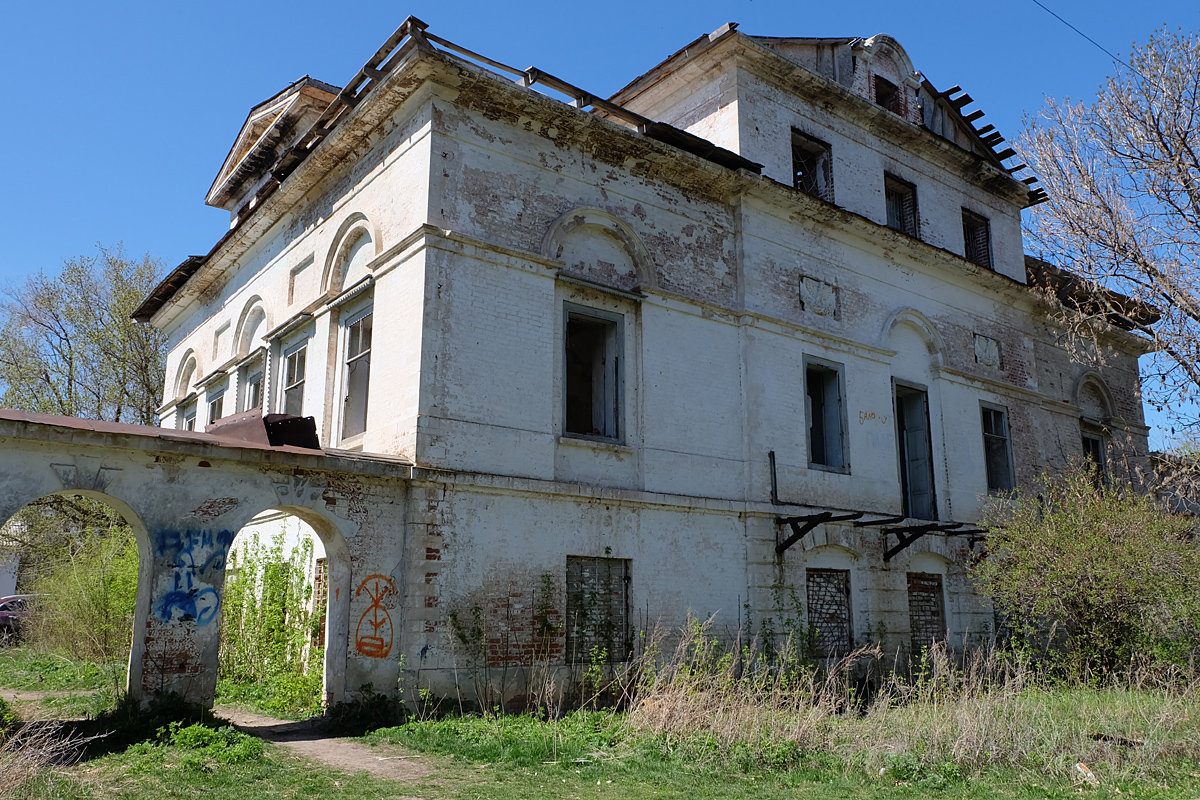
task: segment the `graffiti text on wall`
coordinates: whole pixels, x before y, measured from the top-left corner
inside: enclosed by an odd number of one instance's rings
[[[200,626],[208,625],[216,618],[220,607],[220,596],[212,584],[225,567],[227,553],[235,534],[231,531],[178,531],[169,530],[157,532],[153,541],[155,557],[167,560],[173,570],[173,587],[156,604],[158,616],[165,621],[191,621]]]
[[[374,574],[366,577],[360,584],[355,595],[360,596],[365,590],[372,602],[360,618],[356,631],[356,649],[361,655],[373,658],[385,658],[391,650],[393,637],[392,622],[389,613],[381,602],[386,596],[398,594],[393,581],[384,575]]]

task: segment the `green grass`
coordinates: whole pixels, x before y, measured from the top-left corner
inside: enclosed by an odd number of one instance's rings
[[[296,675],[286,674],[268,678],[261,682],[247,684],[239,683],[226,679],[219,679],[216,692],[216,702],[220,704],[233,705],[284,719],[299,720],[322,714],[322,675]]]
[[[13,689],[47,691],[70,690],[92,690],[125,685],[126,664],[98,665],[90,662],[76,661],[54,654],[41,653],[25,647],[0,649],[0,687]]]

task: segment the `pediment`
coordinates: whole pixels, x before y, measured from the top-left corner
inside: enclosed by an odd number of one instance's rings
[[[288,147],[314,122],[337,95],[339,88],[305,76],[274,96],[252,108],[207,195],[206,204],[235,212],[245,197],[260,184],[281,153]]]

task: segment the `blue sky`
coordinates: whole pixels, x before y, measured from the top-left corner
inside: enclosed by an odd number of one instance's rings
[[[575,3],[390,2],[320,3],[303,1],[93,2],[9,3],[4,13],[7,36],[0,54],[0,73],[9,76],[0,140],[5,191],[0,192],[0,285],[10,284],[39,269],[56,270],[63,260],[122,240],[128,253],[151,253],[173,267],[190,254],[205,254],[228,226],[228,212],[206,207],[202,201],[249,108],[304,74],[342,86],[409,13],[426,21],[433,33],[516,67],[536,66],[604,97],[697,36],[734,20],[745,33],[788,36],[896,36],[928,79],[941,90],[958,84],[970,93],[990,123],[1010,139],[1016,138],[1024,112],[1036,113],[1045,96],[1089,99],[1112,67],[1110,58],[1029,0],[1000,4],[862,2],[816,3],[767,0]],[[1122,56],[1158,26],[1200,29],[1200,10],[1194,0],[1145,0],[1136,4],[1074,0],[1041,1],[1114,53]]]

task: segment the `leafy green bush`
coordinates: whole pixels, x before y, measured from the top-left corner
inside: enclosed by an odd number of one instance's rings
[[[1099,485],[1092,471],[1076,469],[1060,475],[1043,476],[1033,488],[995,500],[987,510],[982,525],[988,529],[988,557],[976,563],[973,572],[979,587],[1011,624],[1017,641],[1038,645],[1068,675],[1106,674],[1156,659],[1185,665],[1200,652],[1200,553],[1193,540],[1194,519],[1168,514],[1156,499],[1123,484]]]

